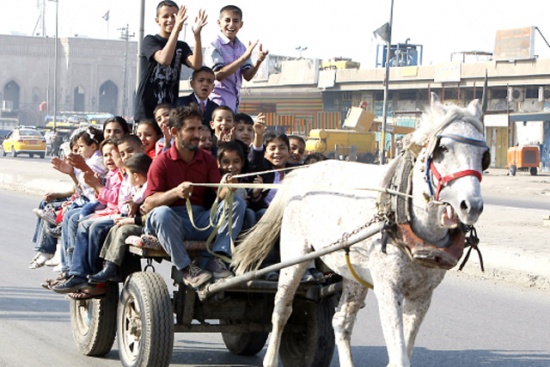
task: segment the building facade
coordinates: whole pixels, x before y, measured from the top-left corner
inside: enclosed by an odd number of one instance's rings
[[[137,43],[123,40],[107,40],[80,38],[59,38],[57,68],[57,111],[103,112],[130,117],[133,113],[133,104],[136,79],[137,51]],[[18,117],[21,124],[41,126],[45,117],[54,113],[55,39],[53,38],[0,35],[0,53],[2,57],[0,72],[0,114],[5,117]]]

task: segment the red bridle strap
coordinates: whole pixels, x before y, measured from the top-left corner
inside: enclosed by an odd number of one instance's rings
[[[449,183],[459,178],[467,176],[475,176],[481,183],[482,179],[482,175],[479,171],[470,169],[461,171],[442,177],[436,168],[432,160],[430,165],[430,169],[433,175],[437,180],[438,183],[435,198],[435,200],[439,200],[439,195],[441,190]]]

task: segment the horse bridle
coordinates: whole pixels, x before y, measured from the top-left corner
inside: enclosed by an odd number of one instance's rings
[[[441,138],[449,138],[458,142],[479,147],[483,147],[487,149],[484,153],[482,159],[482,171],[486,170],[490,163],[490,155],[489,148],[484,140],[480,140],[471,138],[456,134],[447,133],[445,134],[440,134],[435,137],[437,141],[434,148],[431,152],[427,152],[426,166],[425,173],[431,196],[437,201],[439,200],[439,194],[444,187],[451,182],[459,178],[467,176],[475,176],[481,183],[482,179],[482,172],[472,169],[464,170],[444,176],[440,174],[433,162],[433,153],[439,145]],[[432,182],[432,175],[437,181],[437,188],[435,194]],[[426,145],[426,149],[429,145],[429,144]]]

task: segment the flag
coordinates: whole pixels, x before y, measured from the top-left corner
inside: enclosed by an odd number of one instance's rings
[[[376,29],[373,33],[375,37],[380,39],[384,41],[385,42],[389,42],[391,37],[391,28],[389,24],[390,23],[384,23],[380,28]]]
[[[108,10],[102,17],[105,21],[109,21],[109,14],[110,10]]]

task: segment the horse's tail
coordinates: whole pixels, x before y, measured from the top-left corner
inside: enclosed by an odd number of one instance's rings
[[[235,248],[232,258],[232,264],[235,270],[236,274],[242,274],[248,271],[258,269],[262,262],[268,255],[277,242],[281,230],[283,213],[286,205],[286,199],[281,189],[279,189],[276,195],[265,213],[257,224],[244,236],[244,240]]]

